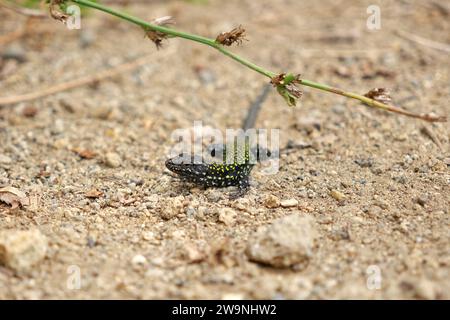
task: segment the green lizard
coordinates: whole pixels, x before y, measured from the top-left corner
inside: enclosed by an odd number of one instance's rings
[[[249,181],[249,176],[254,166],[254,161],[251,161],[251,156],[258,161],[262,158],[260,154],[261,150],[258,146],[251,148],[247,137],[245,142],[240,144],[235,141],[233,144],[223,145],[213,145],[209,147],[209,152],[211,156],[217,160],[210,163],[195,157],[188,162],[182,161],[176,157],[167,160],[165,164],[168,169],[177,174],[184,180],[206,187],[219,187],[237,186],[239,190],[233,197],[239,197],[245,194],[250,186]],[[254,103],[250,106],[249,111],[243,125],[244,131],[253,127],[262,104],[266,98],[271,85],[267,85]],[[270,152],[264,149],[265,156],[270,156]],[[228,156],[232,156],[233,161],[226,161]],[[233,148],[232,152],[226,152],[229,147]]]

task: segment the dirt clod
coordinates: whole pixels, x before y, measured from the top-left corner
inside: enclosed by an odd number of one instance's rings
[[[262,226],[250,237],[246,252],[250,260],[279,268],[291,267],[297,265],[305,265],[312,256],[314,241],[316,234],[311,218],[294,214],[289,216],[275,220],[270,226]]]
[[[224,208],[219,210],[219,221],[223,223],[228,226],[234,225],[237,214],[235,210],[228,208]]]
[[[265,198],[264,203],[264,205],[268,208],[276,208],[280,206],[281,204],[280,199],[277,197],[273,195],[269,195]]]
[[[43,260],[46,255],[47,249],[47,239],[38,229],[31,229],[26,231],[18,230],[8,230],[0,231],[0,264],[10,268],[19,273],[26,273],[31,271],[37,264]]]

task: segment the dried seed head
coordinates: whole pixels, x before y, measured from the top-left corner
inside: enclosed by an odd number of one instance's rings
[[[228,32],[223,32],[218,35],[215,40],[215,42],[221,44],[221,45],[230,46],[234,43],[236,43],[240,46],[242,44],[243,40],[247,40],[245,37],[245,30],[240,24],[239,26],[235,28]]]
[[[286,76],[286,73],[282,73],[276,76],[271,79],[271,85],[272,83],[275,87],[283,83],[281,82],[283,81],[285,76]]]
[[[296,98],[298,99],[299,98],[303,95],[303,92],[294,84],[296,83],[291,83],[285,86],[285,87],[288,92]]]
[[[49,11],[52,18],[54,18],[54,19],[62,22],[65,24],[67,21],[69,17],[69,15],[64,13],[60,11],[59,6],[65,2],[65,0],[51,0],[49,7]]]
[[[146,29],[146,35],[150,40],[154,42],[157,48],[158,49],[162,47],[162,42],[163,40],[168,38],[167,34],[161,32],[148,29]],[[175,23],[174,19],[170,16],[165,16],[152,20],[151,22],[152,24],[160,26],[165,26],[174,25]]]
[[[390,103],[392,101],[389,90],[385,88],[375,88],[363,95],[367,97],[386,104]]]
[[[285,100],[289,106],[295,106],[298,99],[302,96],[303,92],[296,85],[301,83],[300,74],[295,75],[291,74],[282,73],[276,76],[271,79],[271,83],[276,87],[278,92]]]

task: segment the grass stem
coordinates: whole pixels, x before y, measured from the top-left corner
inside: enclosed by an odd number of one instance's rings
[[[219,44],[213,39],[176,30],[175,29],[149,23],[141,19],[118,10],[113,9],[98,3],[87,0],[69,0],[80,5],[102,11],[137,25],[145,29],[159,32],[174,37],[182,38],[200,43],[211,47],[215,49],[245,66],[271,79],[278,75],[272,72],[247,60],[236,54],[224,48],[223,45]],[[398,107],[392,106],[359,94],[344,91],[328,85],[319,83],[305,79],[299,79],[299,84],[350,98],[358,100],[369,107],[376,108],[432,122],[446,122],[446,117],[429,114],[419,114],[413,113]]]

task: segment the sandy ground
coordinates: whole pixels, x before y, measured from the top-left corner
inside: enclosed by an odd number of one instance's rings
[[[239,127],[250,103],[267,80],[207,47],[173,38],[159,52],[138,28],[92,10],[82,21],[82,30],[70,31],[56,21],[42,20],[26,36],[0,47],[0,97],[35,91],[149,54],[148,63],[137,70],[98,83],[26,103],[0,107],[0,187],[12,186],[26,193],[32,204],[12,211],[8,204],[0,202],[0,248],[11,251],[0,267],[0,299],[61,298],[237,298],[292,299],[401,298],[450,299],[449,164],[449,123],[432,124],[366,108],[357,102],[307,88],[298,106],[290,109],[274,91],[266,101],[256,124],[260,128],[280,128],[280,145],[301,145],[281,157],[277,175],[263,175],[258,167],[252,172],[252,190],[237,202],[229,199],[230,190],[201,189],[179,182],[163,164],[174,142],[170,137],[175,129],[191,127],[196,119],[221,130]],[[126,10],[146,19],[169,15],[175,16],[178,28],[211,37],[241,24],[247,29],[248,42],[232,50],[272,70],[298,72],[307,78],[363,93],[374,87],[390,87],[395,102],[410,111],[449,114],[449,53],[398,36],[400,29],[443,44],[450,43],[450,10],[438,1],[380,1],[382,29],[370,32],[366,26],[368,1],[215,1],[199,4],[183,1],[150,1],[145,5],[130,5]],[[23,26],[24,17],[0,10],[0,32],[3,36]],[[270,252],[279,250],[299,263],[284,268],[271,261]],[[261,244],[262,262],[254,262],[248,248]],[[270,226],[278,223],[281,232],[273,232],[275,244],[259,239],[272,236]],[[279,222],[285,216],[302,216],[297,230],[295,219]],[[84,159],[73,150],[84,151],[90,159]],[[11,244],[11,236],[20,238]],[[35,230],[23,234],[18,230]]]

